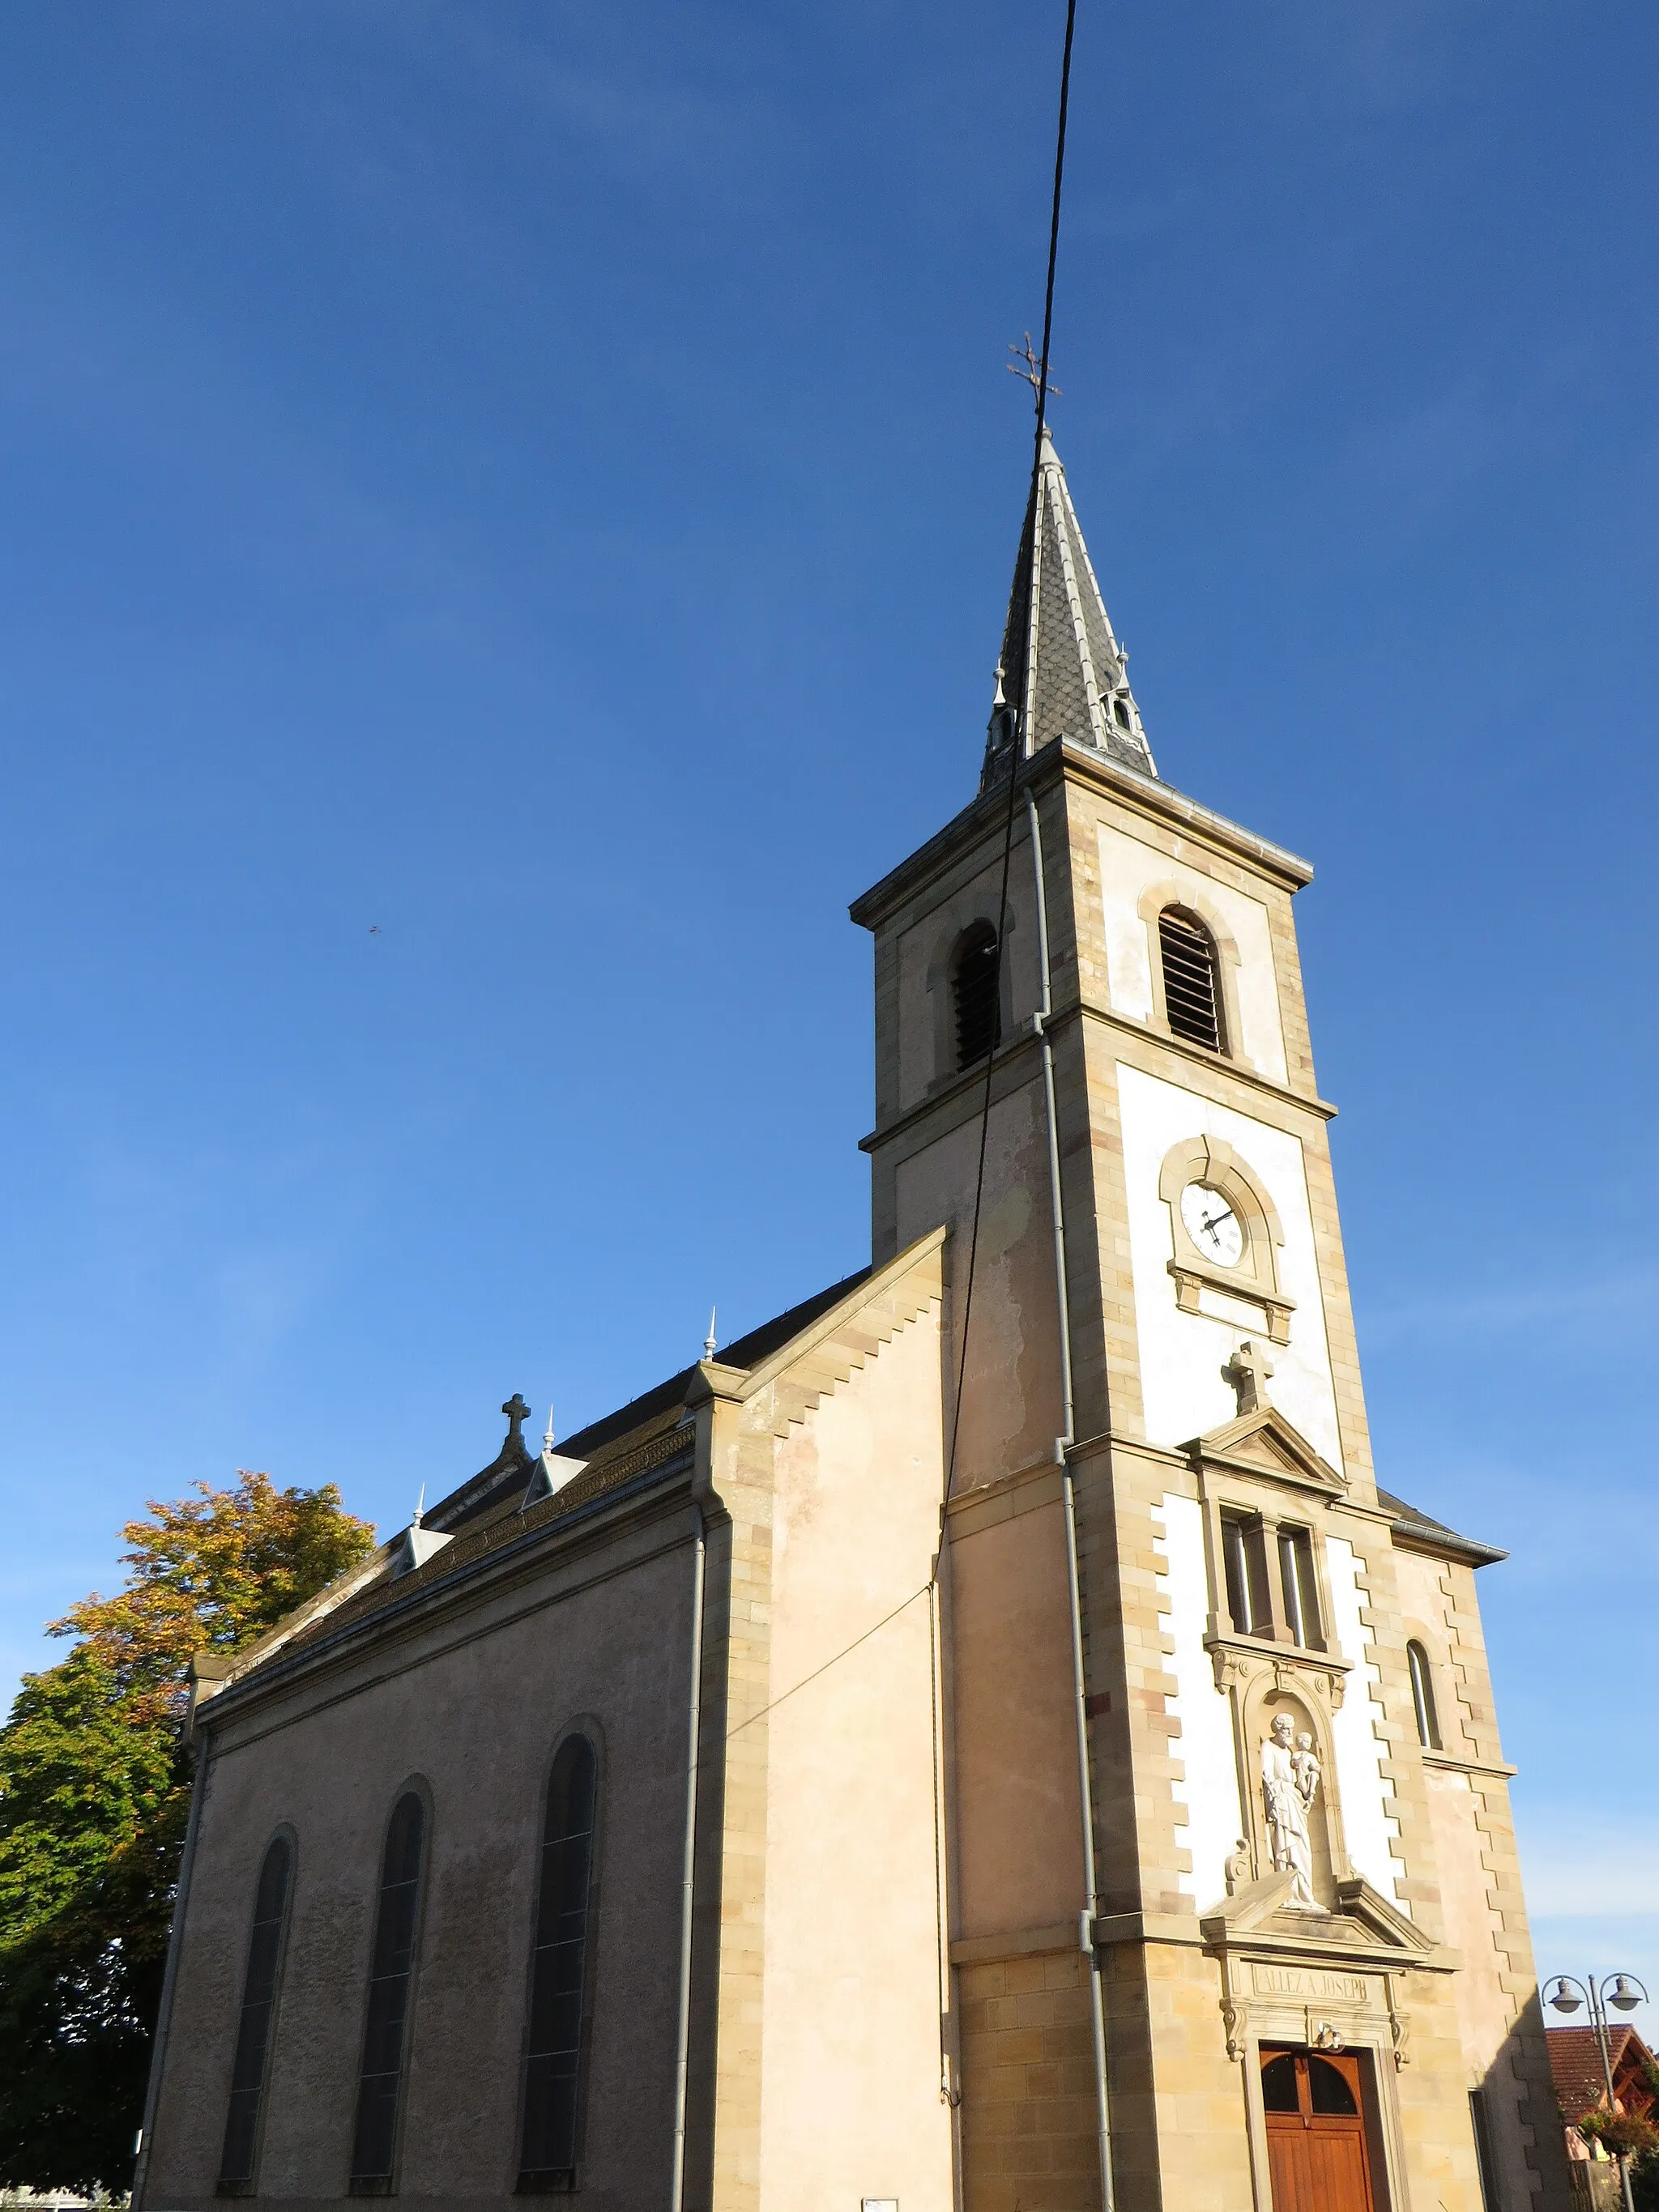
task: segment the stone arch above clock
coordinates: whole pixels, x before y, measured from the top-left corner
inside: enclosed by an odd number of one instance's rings
[[[1168,1264],[1178,1304],[1184,1312],[1200,1312],[1200,1290],[1206,1287],[1260,1307],[1270,1340],[1282,1344],[1289,1341],[1290,1317],[1296,1304],[1282,1288],[1279,1256],[1285,1237],[1276,1207],[1264,1184],[1228,1142],[1201,1134],[1180,1141],[1167,1152],[1159,1174],[1158,1195],[1170,1209],[1173,1255]],[[1199,1249],[1183,1217],[1182,1194],[1195,1184],[1224,1195],[1243,1231],[1243,1248],[1237,1262],[1226,1267]]]

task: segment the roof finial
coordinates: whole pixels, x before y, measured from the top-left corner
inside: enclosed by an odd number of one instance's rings
[[[411,1525],[414,1528],[419,1528],[422,1523],[423,1510],[424,1486],[423,1481],[420,1487],[416,1505],[414,1510]]]
[[[718,1306],[711,1306],[711,1310],[708,1334],[704,1341],[703,1356],[706,1360],[714,1360],[716,1349],[715,1325]]]
[[[544,1451],[550,1453],[556,1439],[554,1419],[554,1407],[550,1403],[543,1442]]]

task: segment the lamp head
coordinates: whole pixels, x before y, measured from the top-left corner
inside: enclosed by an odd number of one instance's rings
[[[1638,1985],[1633,1985],[1630,1978],[1622,1974],[1615,1977],[1614,1987],[1607,2000],[1612,2007],[1623,2012],[1633,2011],[1643,1999]]]
[[[1564,2014],[1572,2014],[1582,2008],[1582,2001],[1565,1978],[1559,1978],[1553,1991],[1547,1999],[1553,2008]]]

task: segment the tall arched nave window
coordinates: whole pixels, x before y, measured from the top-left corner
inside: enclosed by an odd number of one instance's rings
[[[278,1834],[267,1848],[258,1879],[246,1966],[219,2180],[220,2194],[251,2194],[258,2155],[260,2123],[271,2045],[291,1880],[293,1850],[288,1837]]]
[[[541,1850],[528,2033],[526,2051],[519,2191],[527,2194],[556,2191],[573,2186],[577,2160],[582,2058],[588,1994],[588,1963],[598,1776],[594,1747],[585,1735],[573,1734],[558,1747],[549,1781]]]
[[[350,2181],[353,2194],[385,2194],[392,2191],[418,1923],[426,1826],[426,1808],[419,1793],[410,1790],[398,1800],[389,1822],[383,1858],[370,1976]]]

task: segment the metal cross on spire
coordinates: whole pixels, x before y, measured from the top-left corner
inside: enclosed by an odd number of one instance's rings
[[[1040,404],[1044,386],[1042,357],[1033,346],[1031,334],[1028,329],[1024,333],[1023,349],[1011,343],[1007,349],[1016,358],[1006,364],[1007,371],[1030,384],[1034,392],[1034,404]],[[1061,388],[1053,382],[1051,372],[1046,387],[1048,397],[1064,396]]]

